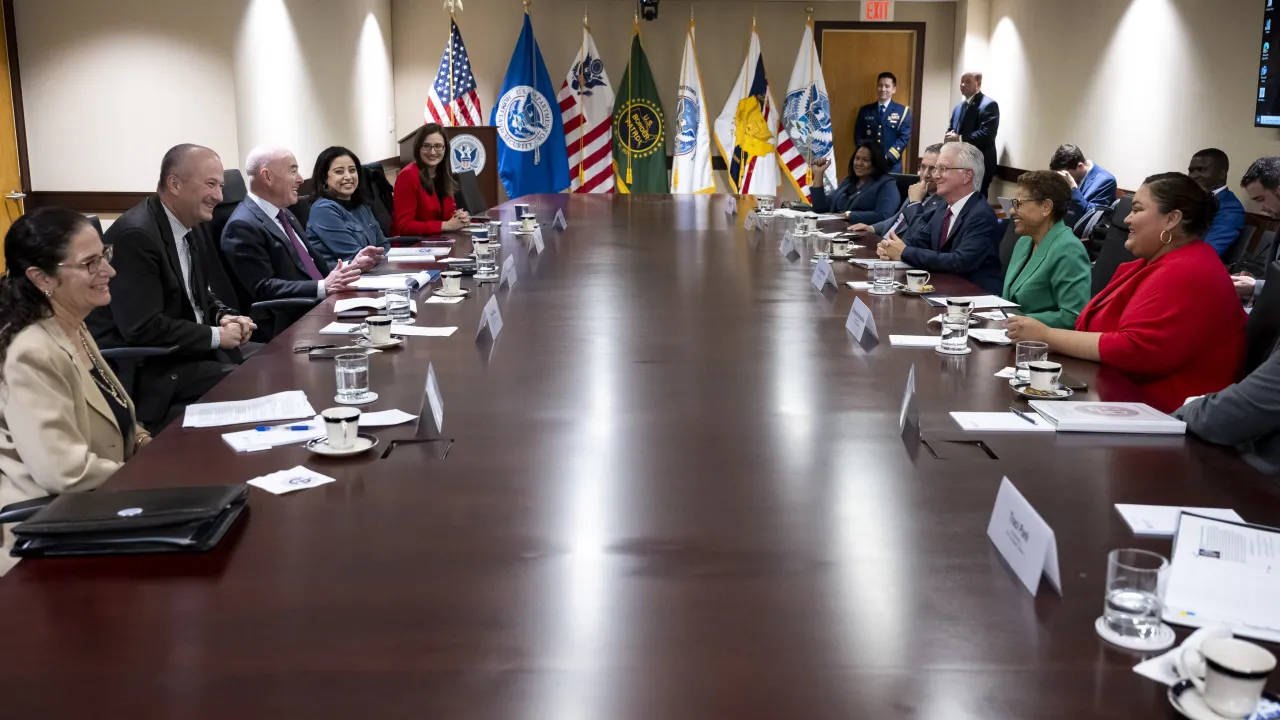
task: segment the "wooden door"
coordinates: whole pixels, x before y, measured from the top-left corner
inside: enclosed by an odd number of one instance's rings
[[[904,173],[914,169],[919,128],[917,101],[920,89],[917,80],[917,55],[923,48],[922,39],[916,29],[879,29],[876,23],[819,23],[821,63],[831,102],[837,173],[843,179],[854,147],[853,136],[857,111],[864,105],[876,101],[876,77],[883,71],[893,72],[898,79],[898,89],[893,100],[909,107],[914,126],[912,140],[904,152],[903,163]],[[827,25],[855,25],[859,27],[823,27]]]
[[[0,214],[0,272],[4,272],[3,239],[14,220],[23,214],[23,200],[12,89],[10,54],[13,50],[5,42],[4,52],[0,52],[0,119],[0,206],[4,207]],[[0,33],[4,33],[4,37],[10,37],[3,25],[12,19],[0,13]]]

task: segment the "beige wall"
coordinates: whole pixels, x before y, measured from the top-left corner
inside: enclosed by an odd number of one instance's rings
[[[15,0],[15,13],[32,185],[36,191],[147,191],[155,187],[160,158],[166,149],[182,141],[206,144],[221,154],[227,167],[238,167],[249,149],[259,143],[283,144],[295,150],[307,175],[318,151],[329,144],[346,144],[369,161],[394,155],[390,0],[220,0],[216,3],[160,2],[153,0]]]
[[[1062,142],[1075,142],[1093,159],[1116,174],[1121,188],[1135,189],[1146,175],[1169,170],[1184,171],[1192,152],[1215,145],[1230,154],[1233,189],[1251,161],[1263,155],[1280,155],[1280,132],[1252,127],[1261,41],[1262,0],[991,0],[990,35],[985,90],[1001,104],[1002,120],[998,141],[1001,164],[1027,169],[1045,168],[1054,149]]]
[[[756,12],[763,56],[778,102],[790,76],[805,23],[804,5],[797,3],[662,0],[659,20],[641,23],[642,36],[670,127],[674,127],[675,92],[691,3],[696,13],[698,57],[705,92],[712,101],[709,111],[713,118],[719,113],[743,61],[749,39],[752,11]],[[448,31],[448,18],[439,3],[419,0],[392,0],[397,135],[404,135],[422,123],[425,98],[436,73]],[[498,93],[523,19],[517,0],[468,0],[457,19],[472,62],[486,121]],[[905,2],[896,4],[895,21],[927,22],[923,98],[918,127],[923,143],[941,140],[948,119],[952,67],[955,3],[949,2]],[[531,6],[534,30],[554,85],[558,89],[579,47],[583,3],[539,1]],[[633,4],[626,2],[593,2],[589,4],[591,30],[614,88],[625,70],[632,30]],[[813,2],[815,20],[857,20],[860,2]],[[727,190],[729,184],[720,176],[721,190]]]

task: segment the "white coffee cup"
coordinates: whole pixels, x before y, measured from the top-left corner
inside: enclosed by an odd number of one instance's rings
[[[843,258],[848,256],[850,251],[850,240],[846,237],[837,237],[832,239],[831,244],[831,251],[832,257]]]
[[[520,217],[520,227],[522,232],[532,232],[535,228],[536,216],[530,214],[526,214]]]
[[[378,344],[386,343],[390,341],[392,318],[385,316],[369,316],[363,323],[360,331],[371,343]]]
[[[906,270],[907,288],[914,292],[919,292],[927,285],[931,275],[926,271],[913,269],[913,270]]]
[[[530,205],[528,204],[519,203],[514,206],[515,211],[517,219],[522,217],[530,212]]]
[[[329,447],[336,450],[343,450],[348,449],[354,445],[358,434],[358,425],[361,412],[358,408],[350,407],[335,407],[323,411],[321,415],[324,421]]]
[[[1045,360],[1040,360],[1028,363],[1030,382],[1031,389],[1043,392],[1054,392],[1058,390],[1058,381],[1062,371],[1061,363]]]
[[[1177,655],[1176,662],[1179,673],[1193,683],[1207,706],[1217,714],[1230,718],[1244,718],[1255,712],[1269,675],[1276,666],[1276,658],[1272,653],[1253,643],[1238,639],[1217,637],[1207,639],[1197,648],[1187,648]]]
[[[443,271],[440,275],[444,292],[448,294],[455,294],[459,293],[461,289],[460,285],[462,273],[458,271]]]

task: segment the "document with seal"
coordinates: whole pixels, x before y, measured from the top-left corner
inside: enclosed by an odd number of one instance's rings
[[[987,531],[987,535],[1021,582],[1034,597],[1037,593],[1040,577],[1046,576],[1060,597],[1062,592],[1055,533],[1006,476],[1001,483]]]

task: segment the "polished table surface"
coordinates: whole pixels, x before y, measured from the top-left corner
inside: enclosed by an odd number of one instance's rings
[[[322,459],[295,446],[239,456],[219,438],[228,429],[168,429],[111,480],[110,489],[236,482],[303,463],[338,482],[282,497],[252,489],[249,514],[223,545],[207,555],[26,561],[0,581],[0,712],[4,717],[257,718],[960,718],[1171,718],[1163,687],[1130,671],[1140,657],[1108,646],[1096,636],[1109,549],[1136,546],[1169,554],[1169,541],[1135,539],[1112,507],[1116,503],[1227,506],[1254,522],[1280,524],[1280,491],[1229,452],[1188,437],[1046,434],[983,435],[995,455],[910,456],[899,436],[898,414],[908,367],[914,362],[925,436],[956,434],[948,410],[1003,411],[1018,399],[994,372],[1012,363],[1011,348],[979,345],[962,358],[888,346],[888,334],[936,334],[923,299],[855,293],[843,281],[869,279],[868,271],[837,262],[840,291],[813,289],[807,258],[785,259],[777,250],[786,219],[750,233],[722,212],[723,196],[651,197],[534,197],[544,224],[562,206],[571,225],[563,233],[545,226],[546,252],[505,230],[501,244],[520,272],[514,290],[486,285],[457,305],[419,304],[418,323],[459,327],[451,338],[409,338],[404,348],[372,356],[373,409],[419,410],[427,363],[434,363],[444,399],[444,435],[457,441],[445,459],[436,446],[403,446],[379,460],[387,440],[412,436],[413,425],[378,430],[380,450],[353,460]],[[1065,592],[1029,596],[984,535],[1002,475],[1010,478],[1056,531]],[[333,318],[329,299],[234,373],[205,399],[216,402],[303,388],[317,410],[333,405],[334,365],[290,352]],[[1084,398],[1143,399],[1124,378],[1090,363],[1066,361],[1067,371],[1091,384]],[[843,327],[856,295],[871,306],[884,344],[864,350]],[[475,342],[482,306],[496,292],[506,325],[496,343]],[[959,278],[938,276],[939,292],[975,292]]]

